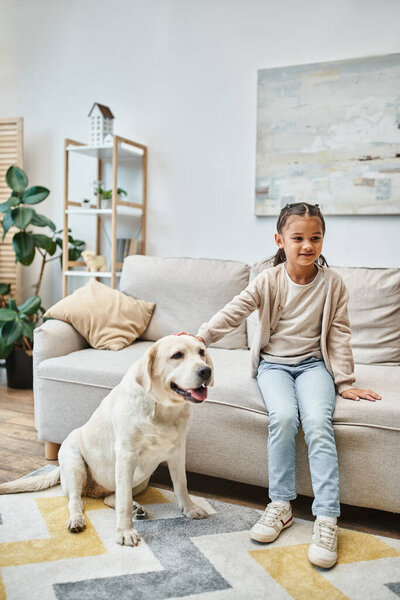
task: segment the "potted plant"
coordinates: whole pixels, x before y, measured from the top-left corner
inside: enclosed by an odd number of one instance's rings
[[[40,296],[33,295],[22,304],[18,306],[13,298],[9,298],[8,305],[5,297],[10,295],[10,284],[0,284],[0,353],[0,359],[6,359],[7,378],[8,386],[20,389],[30,389],[32,385],[32,359],[33,331],[37,324],[32,318],[39,313],[44,314]]]
[[[44,312],[39,294],[45,266],[50,261],[62,257],[55,254],[58,248],[62,249],[62,230],[57,230],[55,224],[45,216],[37,213],[33,206],[43,202],[50,193],[48,189],[40,186],[28,187],[28,179],[24,171],[16,166],[11,166],[6,173],[6,181],[12,192],[7,202],[0,204],[0,212],[4,214],[2,222],[3,232],[3,239],[11,227],[15,226],[19,231],[14,234],[12,242],[17,262],[25,266],[31,265],[37,252],[41,255],[41,263],[38,281],[35,285],[35,294],[18,306],[13,298],[8,298],[8,307],[5,297],[11,293],[8,285],[3,283],[0,289],[0,358],[6,359],[7,373],[16,364],[15,371],[22,381],[16,381],[14,377],[8,378],[8,386],[13,387],[25,387],[28,380],[32,388],[32,351],[33,331],[41,319]],[[69,234],[69,260],[77,260],[85,246],[85,242],[74,238]],[[50,235],[35,232],[30,226],[50,229]]]
[[[101,195],[102,199],[102,204],[108,207],[111,203],[112,197],[112,189],[108,190],[105,190],[100,187],[98,193]],[[127,196],[127,192],[123,189],[121,188],[117,188],[117,193],[120,199],[123,196]]]

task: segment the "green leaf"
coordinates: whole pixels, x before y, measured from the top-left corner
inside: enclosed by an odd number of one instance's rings
[[[78,247],[82,248],[81,247],[85,246],[86,242],[85,241],[77,240],[73,240],[73,244],[77,247]]]
[[[11,207],[13,207],[18,206],[21,202],[21,198],[13,192],[7,201]]]
[[[68,252],[68,257],[69,261],[74,261],[78,260],[81,254],[81,251],[78,249],[74,248],[70,248]]]
[[[54,231],[56,230],[56,227],[54,223],[49,219],[42,215],[37,214],[34,210],[34,215],[31,221],[31,224],[40,227],[48,227]]]
[[[2,221],[3,233],[3,239],[2,237],[3,241],[8,231],[13,225],[13,221],[11,211],[7,213],[3,217]]]
[[[9,211],[12,208],[19,205],[20,203],[20,199],[11,195],[5,203],[0,204],[0,212],[4,213]]]
[[[33,295],[25,301],[22,305],[18,306],[18,310],[26,315],[30,315],[36,313],[39,308],[40,308],[41,304],[41,299],[39,296]]]
[[[10,298],[9,301],[9,305],[8,307],[10,310],[17,311],[17,306],[14,298]]]
[[[0,337],[0,359],[6,359],[10,354],[13,348],[13,346],[11,343],[10,345],[6,344],[4,339]]]
[[[14,310],[12,310],[8,308],[1,308],[0,311],[0,322],[4,323],[5,322],[9,321],[14,320],[18,317],[18,313]]]
[[[43,234],[33,234],[32,236],[35,246],[42,248],[51,255],[53,255],[56,250],[56,244],[53,240],[52,238]]]
[[[17,319],[12,321],[8,321],[3,324],[1,328],[0,333],[1,337],[4,338],[6,344],[10,345],[21,340],[23,332],[22,324]]]
[[[6,176],[6,180],[7,184],[13,191],[18,193],[22,192],[27,188],[28,184],[28,178],[23,170],[16,166],[11,166],[7,171]]]
[[[36,324],[30,321],[26,320],[20,320],[23,330],[23,336],[24,336],[31,340],[33,339],[33,332],[36,326]]]
[[[48,251],[49,255],[52,256],[54,255],[57,249],[57,245],[56,244],[52,239],[50,247]]]
[[[0,283],[0,295],[8,295],[11,291],[11,286],[10,284]]]
[[[35,213],[34,209],[22,206],[20,206],[12,210],[11,213],[13,221],[16,227],[20,229],[24,229],[30,224],[33,217]]]
[[[26,266],[30,265],[33,261],[35,254],[35,246],[33,242],[32,236],[33,234],[29,232],[20,232],[15,234],[13,238],[13,248],[16,255],[16,262],[20,262]]]
[[[23,203],[31,205],[33,204],[37,204],[41,202],[47,198],[50,192],[47,188],[39,186],[33,186],[24,192],[22,199]]]

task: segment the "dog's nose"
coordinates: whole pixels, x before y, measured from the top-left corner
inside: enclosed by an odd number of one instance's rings
[[[196,371],[196,375],[197,375],[202,379],[205,381],[209,379],[211,375],[211,368],[207,366],[200,366]]]

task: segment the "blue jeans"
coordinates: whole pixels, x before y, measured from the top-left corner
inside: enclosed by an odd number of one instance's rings
[[[296,364],[277,364],[261,360],[256,378],[270,417],[268,449],[269,495],[272,501],[289,501],[296,498],[295,475],[295,439],[300,421],[303,429],[307,446],[314,497],[312,508],[313,515],[334,517],[340,515],[338,462],[332,422],[332,417],[335,407],[336,399],[334,382],[322,359],[312,357]]]

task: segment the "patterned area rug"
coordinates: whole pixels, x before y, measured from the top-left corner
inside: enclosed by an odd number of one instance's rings
[[[115,514],[100,500],[85,499],[87,529],[78,535],[66,531],[67,501],[59,486],[39,492],[0,496],[1,523],[0,528],[0,600],[110,600],[161,600],[165,599],[208,600],[288,600],[344,600],[396,600],[400,595],[400,540],[340,529],[340,548],[338,565],[328,571],[311,567],[306,556],[312,532],[312,522],[296,519],[292,527],[284,531],[274,544],[264,545],[250,540],[248,531],[261,514],[258,510],[196,497],[196,501],[209,511],[210,517],[205,520],[189,520],[180,513],[171,492],[152,487],[136,498],[148,511],[149,519],[134,523],[143,538],[137,547],[120,547],[115,542]]]

